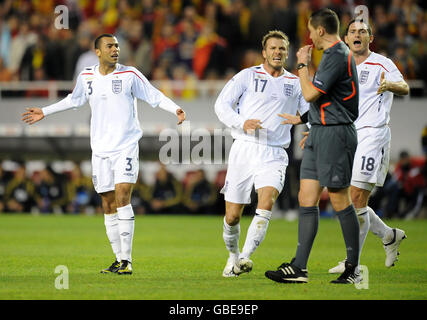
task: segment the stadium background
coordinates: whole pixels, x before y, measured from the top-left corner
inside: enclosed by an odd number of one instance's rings
[[[181,134],[180,142],[188,141],[193,149],[203,138],[194,134],[204,129],[205,138],[214,144],[212,133],[215,128],[223,128],[213,110],[215,99],[227,79],[243,68],[262,63],[260,40],[269,29],[280,29],[290,37],[291,47],[287,68],[295,73],[295,51],[309,41],[306,25],[310,12],[324,6],[333,8],[340,16],[342,32],[353,16],[355,6],[362,3],[369,8],[369,16],[375,39],[370,49],[391,58],[404,75],[411,88],[409,97],[396,97],[391,113],[392,145],[390,175],[384,188],[377,189],[370,203],[379,215],[389,218],[412,218],[425,216],[427,135],[426,86],[427,37],[426,2],[421,0],[367,1],[321,0],[317,1],[265,0],[256,1],[230,0],[205,1],[155,0],[40,1],[2,0],[0,6],[0,212],[65,213],[101,214],[100,198],[94,193],[90,176],[89,107],[54,115],[31,127],[20,122],[20,115],[27,106],[45,106],[62,98],[72,90],[75,77],[84,67],[98,63],[92,47],[94,38],[104,32],[114,33],[118,38],[121,50],[120,63],[137,67],[158,88],[185,109],[191,129],[189,134]],[[175,117],[160,110],[155,110],[139,100],[139,117],[145,135],[140,142],[141,175],[132,199],[136,214],[186,213],[203,214],[222,214],[224,209],[223,199],[219,194],[224,178],[228,148],[225,142],[221,147],[223,164],[197,163],[179,156],[182,163],[163,166],[158,162],[159,150],[166,143],[158,138],[164,128],[176,128]],[[287,173],[286,186],[275,208],[275,214],[291,219],[297,207],[298,168],[302,153],[294,142],[287,151],[291,160]],[[69,15],[69,29],[55,29],[55,8],[58,4],[67,6]],[[327,197],[321,203],[323,216],[330,216]],[[312,72],[320,62],[321,52],[314,51]],[[302,128],[294,128],[294,141],[299,141]],[[255,204],[245,210],[252,212]]]

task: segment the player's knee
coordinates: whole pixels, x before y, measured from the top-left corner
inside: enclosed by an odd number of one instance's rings
[[[117,212],[117,207],[115,201],[111,201],[105,200],[103,199],[102,203],[102,207],[105,214],[111,214]]]
[[[118,208],[123,207],[129,204],[131,199],[131,193],[132,189],[130,188],[116,188],[115,197],[115,201]]]
[[[308,207],[317,206],[319,201],[319,199],[314,197],[313,194],[308,193],[301,190],[300,190],[298,194],[298,198],[299,204],[301,207]]]
[[[259,201],[258,204],[257,208],[260,209],[271,211],[275,201],[272,197],[271,199],[264,199],[263,201]]]
[[[124,195],[116,195],[116,205],[118,208],[123,207],[129,204],[130,202],[130,195],[122,194]]]
[[[363,200],[361,194],[352,194],[352,202],[355,207],[356,208],[360,208],[366,206],[366,204]]]
[[[239,223],[240,221],[240,216],[234,216],[226,215],[225,217],[225,221],[229,226],[233,226]]]

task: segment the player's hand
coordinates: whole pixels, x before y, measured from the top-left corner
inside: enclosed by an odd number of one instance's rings
[[[21,120],[31,125],[41,120],[45,117],[42,110],[39,108],[26,108],[27,111],[22,114],[22,116]]]
[[[380,94],[384,92],[389,90],[388,86],[388,82],[389,81],[385,80],[385,75],[383,71],[381,74],[380,81],[380,85],[377,91],[377,94]]]
[[[304,149],[305,143],[308,137],[309,133],[308,130],[307,132],[303,132],[301,133],[305,136],[300,140],[299,145],[301,149]]]
[[[288,113],[282,113],[284,114],[279,114],[277,115],[287,120],[281,122],[281,124],[287,124],[296,125],[304,123],[301,120],[300,116],[296,115],[286,114]]]
[[[176,114],[178,119],[178,123],[177,124],[179,125],[183,123],[183,120],[184,122],[186,118],[186,114],[183,109],[180,108],[176,110]]]
[[[297,57],[297,63],[303,63],[308,65],[310,63],[312,54],[312,50],[313,46],[311,45],[307,45],[299,49],[296,55]]]
[[[246,133],[251,133],[258,129],[262,129],[261,122],[260,120],[256,119],[249,119],[244,122],[243,129]]]

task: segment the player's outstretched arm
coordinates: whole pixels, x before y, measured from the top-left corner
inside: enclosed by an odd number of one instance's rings
[[[279,114],[277,115],[285,119],[281,124],[287,124],[296,125],[301,124],[303,123],[300,116],[298,115],[294,115],[286,113],[282,113],[284,114]]]
[[[45,116],[41,108],[26,108],[27,111],[22,114],[22,120],[30,125],[31,125],[43,119]]]
[[[186,114],[183,109],[180,108],[176,110],[176,114],[178,119],[178,123],[177,124],[179,125],[183,123],[183,120],[184,122],[186,118]]]

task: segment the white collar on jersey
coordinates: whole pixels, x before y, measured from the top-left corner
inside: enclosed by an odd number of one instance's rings
[[[112,72],[106,75],[101,74],[99,71],[99,64],[95,65],[94,67],[94,71],[95,75],[98,75],[102,77],[106,77],[113,74],[115,72],[119,70],[121,65],[118,63],[116,63],[115,68]]]

